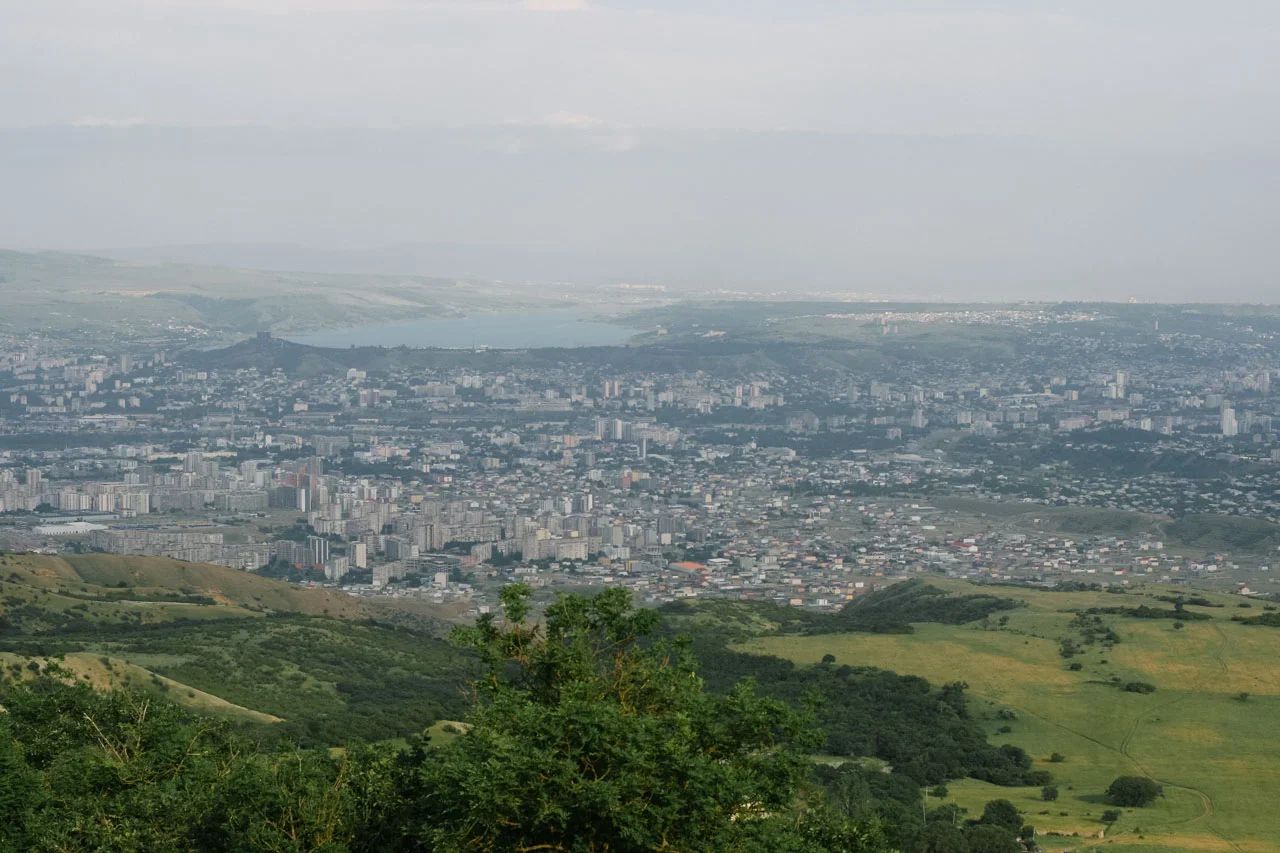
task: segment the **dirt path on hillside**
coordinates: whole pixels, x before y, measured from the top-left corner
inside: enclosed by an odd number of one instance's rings
[[[1130,752],[1129,747],[1143,720],[1155,712],[1176,704],[1183,699],[1171,700],[1139,714],[1133,721],[1118,748],[1084,732],[1045,717],[1023,707],[1011,706],[1046,723],[1120,755],[1142,774],[1164,787],[1187,791],[1199,801],[1200,813],[1189,817],[1169,820],[1170,825],[1182,825],[1204,820],[1204,829],[1238,853],[1244,853],[1242,848],[1214,828],[1209,822],[1215,813],[1213,798],[1204,791],[1195,787],[1156,777],[1143,763]],[[1227,642],[1224,635],[1223,646]],[[1109,836],[1112,840],[1117,836]]]

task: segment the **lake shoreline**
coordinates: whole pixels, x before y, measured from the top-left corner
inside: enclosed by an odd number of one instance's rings
[[[389,323],[367,324],[278,335],[284,340],[310,346],[341,349],[370,346],[451,349],[496,349],[575,348],[599,346],[623,346],[646,330],[604,320],[593,311],[580,308],[556,309],[526,312],[488,312],[452,317],[422,318]]]

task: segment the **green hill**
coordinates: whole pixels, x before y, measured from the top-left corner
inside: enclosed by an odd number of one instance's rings
[[[754,675],[762,692],[801,706],[811,700],[825,739],[818,758],[889,809],[898,801],[915,816],[951,803],[975,818],[990,801],[1008,799],[1039,832],[1045,850],[1173,851],[1261,851],[1278,849],[1280,817],[1268,806],[1280,783],[1280,678],[1278,609],[1263,601],[1154,585],[1120,591],[1035,589],[932,578],[893,585],[832,616],[743,601],[680,603],[661,610],[666,634],[689,634],[709,691],[728,691],[741,676]],[[476,658],[437,638],[438,625],[327,590],[305,589],[233,570],[163,559],[101,555],[59,556],[0,554],[0,665],[7,675],[27,680],[53,664],[69,678],[104,691],[124,687],[243,725],[260,740],[325,747],[361,740],[399,741],[467,713],[466,683],[478,671]],[[1152,806],[1125,809],[1114,823],[1103,823],[1104,792],[1113,778],[1130,775],[1152,777],[1165,791]],[[1059,793],[1053,802],[1042,799],[1043,776]]]
[[[161,557],[102,554],[72,555],[0,554],[0,633],[34,634],[120,624],[148,624],[291,614],[393,623],[442,634],[445,620],[452,616],[451,610],[418,603],[379,602],[359,599],[330,589],[300,587],[226,567],[185,562]]]
[[[762,636],[735,645],[740,650],[813,665],[828,654],[841,663],[879,667],[940,682],[959,680],[968,684],[971,705],[984,716],[991,740],[1020,747],[1035,758],[1035,767],[1052,771],[1060,796],[1055,802],[1042,801],[1040,788],[1008,789],[971,779],[949,784],[946,800],[975,812],[987,801],[1000,796],[1012,800],[1041,832],[1045,850],[1104,848],[1111,851],[1219,850],[1258,851],[1279,849],[1280,817],[1270,803],[1280,784],[1280,668],[1275,652],[1280,636],[1272,627],[1235,622],[1231,617],[1258,613],[1265,605],[1233,596],[1200,594],[1175,605],[1202,618],[1182,622],[1099,612],[1104,608],[1169,608],[1183,591],[1153,586],[1118,594],[1099,591],[1059,592],[930,580],[953,597],[980,595],[1007,599],[1017,606],[999,611],[1000,619],[959,624],[917,623],[913,632],[889,634],[841,632]],[[1112,778],[1123,775],[1149,776],[1164,785],[1164,796],[1149,808],[1127,809],[1109,830],[1100,818],[1107,805],[1101,796]],[[1155,692],[1133,692],[1126,685],[1152,685]]]
[[[188,563],[164,558],[96,554],[57,556],[6,553],[0,559],[0,661],[18,676],[55,659],[78,678],[103,690],[123,686],[162,695],[193,711],[254,723],[273,723],[272,735],[305,743],[334,743],[352,738],[382,739],[418,733],[441,717],[457,716],[462,707],[462,686],[471,672],[472,660],[439,638],[445,625],[435,608],[373,603],[331,590],[302,588],[224,567]]]
[[[144,264],[62,252],[19,252],[0,249],[0,293],[5,303],[0,328],[56,332],[91,327],[118,332],[144,333],[179,323],[226,332],[303,329],[384,321],[390,313],[401,319],[445,316],[552,304],[529,290],[498,283],[410,276],[331,274],[268,271],[184,264]]]
[[[68,672],[70,681],[81,681],[101,691],[125,688],[168,699],[192,712],[241,722],[278,723],[281,718],[235,704],[122,659],[82,652],[62,655],[57,658],[24,656],[0,651],[0,667],[21,679],[34,678],[37,670],[30,667],[34,663],[41,672],[53,665]]]

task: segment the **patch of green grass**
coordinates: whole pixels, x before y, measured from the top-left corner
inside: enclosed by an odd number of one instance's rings
[[[975,625],[917,624],[914,634],[843,634],[765,636],[739,644],[741,650],[780,656],[802,664],[814,664],[829,652],[848,664],[873,666],[925,677],[936,684],[960,679],[969,685],[973,713],[985,719],[992,743],[1008,742],[1027,750],[1041,768],[1053,772],[1060,795],[1056,802],[1042,802],[1039,788],[1002,788],[969,779],[950,783],[948,799],[977,814],[986,801],[1000,796],[1012,800],[1039,829],[1067,835],[1042,841],[1049,850],[1106,846],[1106,850],[1275,850],[1280,834],[1280,813],[1272,807],[1280,781],[1280,659],[1271,633],[1228,621],[1233,608],[1200,608],[1212,618],[1174,630],[1168,621],[1107,617],[1121,639],[1112,649],[1089,646],[1070,660],[1082,663],[1080,671],[1069,671],[1058,641],[1070,632],[1071,610],[1147,599],[1170,591],[1162,588],[1141,589],[1123,597],[1099,592],[1044,592],[1005,587],[982,587],[983,592],[1022,599],[1028,606],[1009,612],[1007,627],[986,631]],[[1146,775],[1163,783],[1166,795],[1146,809],[1126,809],[1104,840],[1080,838],[1102,830],[1103,790],[1118,775]],[[1115,689],[1113,681],[1147,681],[1158,686],[1154,694],[1137,694]],[[971,593],[973,585],[944,581],[938,585]],[[996,716],[1001,709],[1017,716],[1012,722]],[[1066,757],[1061,763],[1048,761],[1054,751]]]
[[[76,675],[105,690],[120,685],[161,693],[197,711],[254,722],[284,721],[270,727],[272,734],[311,745],[415,735],[440,717],[457,716],[464,707],[463,687],[472,673],[472,659],[425,630],[438,624],[430,613],[375,606],[332,590],[304,589],[241,571],[159,558],[96,554],[79,556],[9,555],[0,569],[0,649],[23,663],[61,654],[82,664]]]
[[[52,666],[64,671],[70,681],[82,682],[99,690],[110,690],[125,686],[171,701],[195,713],[224,718],[237,722],[260,723],[276,723],[281,721],[278,717],[238,705],[175,680],[160,675],[134,661],[129,661],[89,652],[67,654],[58,658],[31,657],[0,651],[0,667],[8,668],[10,673],[24,677],[35,673],[27,667],[33,661],[42,669]]]
[[[440,720],[429,727],[426,731],[433,746],[445,746],[465,733],[468,724],[452,720]]]
[[[117,663],[117,674],[102,687],[123,683],[145,688],[154,676],[208,695],[210,699],[282,719],[271,734],[315,746],[365,739],[371,741],[420,733],[437,719],[456,717],[467,707],[464,686],[474,674],[473,660],[441,639],[386,626],[359,624],[323,617],[281,616],[277,617],[135,627],[104,636],[101,630],[28,640],[8,639],[2,647],[27,658],[65,653],[68,659],[105,657]]]

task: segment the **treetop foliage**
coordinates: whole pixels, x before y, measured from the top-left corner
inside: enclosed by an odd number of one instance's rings
[[[944,590],[919,580],[912,579],[881,589],[855,600],[830,617],[831,626],[827,629],[862,631],[877,633],[912,633],[911,622],[936,622],[946,624],[962,624],[982,619],[994,613],[1025,606],[1015,599],[980,593],[961,595],[950,595]]]
[[[1107,801],[1114,805],[1126,807],[1142,807],[1148,805],[1163,793],[1162,786],[1153,780],[1145,777],[1133,776],[1123,776],[1115,779],[1109,786],[1106,792]]]
[[[760,697],[748,681],[723,694],[707,693],[686,646],[672,641],[644,642],[659,622],[656,612],[634,609],[625,590],[609,590],[590,599],[566,595],[548,608],[542,625],[527,621],[527,588],[517,584],[504,590],[504,621],[490,615],[456,634],[459,641],[476,649],[489,668],[479,684],[469,733],[419,765],[416,783],[439,803],[453,790],[465,793],[418,825],[419,836],[441,849],[656,850],[827,849],[816,840],[835,833],[850,850],[878,850],[878,832],[800,806],[811,764],[809,753],[821,742],[810,718],[778,700]]]
[[[881,853],[889,848],[876,819],[831,809],[821,789],[810,784],[812,751],[820,740],[810,716],[777,699],[763,697],[746,681],[721,694],[706,691],[684,644],[648,639],[658,616],[634,608],[620,589],[588,599],[566,595],[549,608],[542,623],[528,621],[527,588],[514,586],[504,595],[505,619],[485,618],[454,638],[476,650],[486,665],[462,734],[442,746],[418,737],[405,749],[354,744],[338,751],[262,746],[227,724],[195,717],[169,703],[124,690],[101,695],[55,667],[32,680],[0,682],[0,850],[259,850],[578,851],[705,850]]]
[[[387,851],[758,851],[858,853],[1021,850],[1031,830],[1007,801],[992,801],[979,819],[964,820],[953,804],[928,812],[919,786],[968,775],[1002,784],[1047,785],[1050,778],[1014,746],[991,747],[969,715],[962,682],[934,688],[922,679],[831,662],[803,668],[775,658],[742,655],[725,647],[723,630],[702,631],[691,641],[672,634],[661,612],[634,608],[626,591],[561,596],[534,621],[525,585],[507,587],[501,610],[452,635],[468,662],[480,661],[463,722],[443,743],[426,734],[401,742],[314,749],[187,713],[170,702],[126,689],[99,694],[55,666],[0,681],[0,851],[152,850]],[[814,764],[819,749],[852,758],[837,767]],[[889,766],[862,761],[875,754]]]

